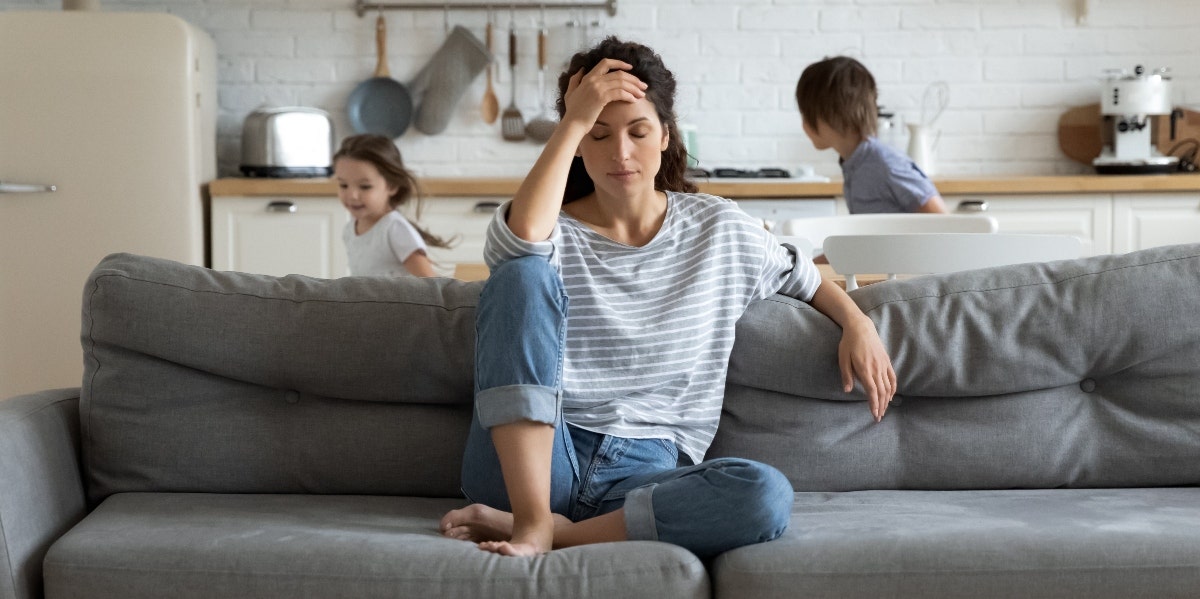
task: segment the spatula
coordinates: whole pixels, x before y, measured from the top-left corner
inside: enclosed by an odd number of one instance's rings
[[[515,22],[510,16],[509,39],[509,60],[511,75],[511,97],[510,104],[501,115],[502,127],[502,135],[505,140],[512,141],[523,141],[526,136],[524,128],[524,119],[516,104],[516,92],[517,40]]]

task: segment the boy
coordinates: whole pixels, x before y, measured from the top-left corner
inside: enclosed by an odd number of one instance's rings
[[[878,110],[876,86],[873,76],[859,61],[839,55],[807,66],[799,79],[795,93],[805,132],[818,150],[833,148],[839,154],[844,180],[843,194],[851,213],[890,213],[905,212],[946,213],[945,205],[936,188],[925,174],[908,158],[882,143],[875,136]]]

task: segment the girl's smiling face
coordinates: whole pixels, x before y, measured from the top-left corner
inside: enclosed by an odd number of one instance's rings
[[[338,196],[343,205],[361,226],[360,231],[364,231],[393,209],[389,202],[390,198],[397,192],[397,187],[389,185],[377,168],[369,162],[343,156],[334,163],[334,176],[338,186]]]
[[[579,149],[586,171],[595,184],[598,194],[622,197],[637,196],[654,190],[654,182],[661,166],[663,152],[667,147],[668,135],[657,115],[654,105],[644,98],[633,102],[611,102],[605,106],[591,130],[581,141]]]

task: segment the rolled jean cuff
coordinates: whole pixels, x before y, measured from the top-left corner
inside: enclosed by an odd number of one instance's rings
[[[652,484],[634,489],[626,494],[623,506],[627,538],[631,540],[659,540],[655,519],[652,500],[653,490],[657,485]]]
[[[520,384],[489,388],[476,393],[475,403],[480,425],[486,429],[502,425],[524,420],[556,425],[561,411],[561,394],[557,389],[538,385]]]

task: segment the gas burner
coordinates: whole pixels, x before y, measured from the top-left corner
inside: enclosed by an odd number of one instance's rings
[[[740,178],[751,179],[774,178],[791,178],[792,174],[785,169],[772,167],[753,170],[723,167],[721,168],[716,168],[710,171],[706,169],[688,169],[688,175],[692,177],[707,178]]]

